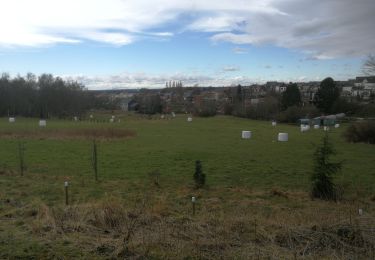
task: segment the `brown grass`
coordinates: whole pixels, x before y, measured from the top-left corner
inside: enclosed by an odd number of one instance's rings
[[[135,132],[131,130],[114,128],[83,128],[81,129],[57,129],[19,130],[0,130],[0,138],[17,138],[40,139],[117,139],[128,138],[136,136]]]
[[[351,204],[338,204],[322,202],[311,202],[312,206],[304,208],[274,207],[267,212],[267,202],[259,207],[250,200],[235,204],[229,209],[220,208],[220,199],[211,198],[200,203],[196,216],[192,216],[189,212],[183,214],[174,212],[168,206],[162,196],[153,201],[146,200],[131,208],[126,202],[114,197],[108,197],[102,201],[66,207],[55,207],[51,208],[41,203],[32,221],[34,235],[56,239],[62,236],[90,252],[95,251],[97,255],[107,258],[122,259],[126,258],[189,259],[293,259],[301,258],[312,259],[353,259],[374,257],[375,242],[374,217],[370,214],[361,216],[355,215],[355,210]],[[289,194],[288,198],[293,198],[293,194]]]

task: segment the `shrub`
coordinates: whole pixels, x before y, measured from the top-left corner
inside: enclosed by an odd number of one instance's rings
[[[348,115],[352,115],[357,113],[359,111],[360,107],[359,103],[353,102],[348,102],[346,99],[342,98],[338,98],[334,103],[332,107],[332,112],[336,114],[340,113],[344,113]]]
[[[204,186],[205,184],[205,175],[202,171],[202,167],[200,159],[195,162],[195,172],[193,177],[195,182],[196,188],[200,188]]]
[[[265,98],[260,102],[257,104],[246,107],[246,117],[253,119],[262,120],[269,120],[275,118],[275,117],[279,111],[279,106],[277,98],[273,97],[270,96]]]
[[[292,106],[293,107],[289,107],[284,111],[278,114],[277,119],[277,121],[287,123],[295,123],[301,118],[307,117],[308,118],[314,117],[319,115],[319,113],[318,109],[313,106],[302,107]]]
[[[371,104],[362,105],[358,112],[356,114],[357,116],[364,117],[375,117],[375,104],[373,104],[369,103]]]
[[[347,141],[352,142],[363,142],[373,144],[375,144],[375,122],[373,121],[362,121],[364,122],[359,122],[353,123],[349,126],[344,134],[345,137]]]
[[[338,194],[337,190],[333,181],[334,176],[341,168],[341,163],[334,163],[330,162],[330,156],[336,154],[336,153],[331,143],[329,141],[327,133],[322,141],[322,145],[318,147],[315,152],[313,158],[314,164],[313,173],[311,177],[312,185],[312,189],[311,194],[313,198],[317,198],[327,200],[337,200]]]
[[[206,117],[215,116],[217,112],[216,100],[204,100],[200,105],[196,105],[194,108],[194,114],[199,116],[202,117]]]

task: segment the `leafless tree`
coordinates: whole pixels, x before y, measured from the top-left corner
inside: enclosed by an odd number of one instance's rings
[[[375,75],[375,56],[373,55],[369,55],[367,59],[364,63],[362,67],[362,71],[367,75]]]

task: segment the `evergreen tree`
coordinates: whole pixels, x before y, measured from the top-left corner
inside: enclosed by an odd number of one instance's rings
[[[301,104],[301,96],[300,91],[297,85],[298,84],[292,83],[288,85],[285,92],[283,92],[281,101],[282,107],[284,110],[292,106],[300,106]]]
[[[332,107],[335,102],[339,97],[340,93],[339,89],[332,78],[328,77],[321,82],[320,87],[316,94],[314,98],[314,103],[321,111],[326,113],[330,113],[332,109]]]
[[[193,177],[195,182],[196,188],[200,188],[204,186],[205,184],[205,175],[202,171],[202,167],[200,159],[195,162],[195,172]]]
[[[333,179],[334,175],[341,169],[342,163],[334,163],[330,162],[330,156],[336,154],[332,144],[330,143],[328,137],[327,133],[322,140],[322,145],[318,147],[315,152],[313,157],[314,161],[313,173],[311,177],[312,185],[312,197],[327,200],[337,200],[337,191]]]

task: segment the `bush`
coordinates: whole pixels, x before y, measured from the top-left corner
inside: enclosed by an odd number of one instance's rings
[[[275,118],[275,117],[279,111],[279,103],[276,97],[266,97],[266,98],[257,104],[248,106],[246,109],[246,117],[249,118],[259,120],[269,120]]]
[[[204,100],[198,107],[198,105],[194,107],[194,114],[199,116],[202,117],[207,117],[214,116],[217,114],[217,110],[216,101],[214,100]]]
[[[313,158],[314,164],[313,173],[311,177],[312,185],[312,189],[311,194],[313,198],[317,198],[327,200],[337,200],[338,193],[333,180],[334,175],[341,169],[341,163],[334,163],[330,162],[330,156],[336,154],[331,143],[329,141],[327,133],[322,141],[322,145],[317,148],[314,154]]]
[[[356,114],[357,116],[364,117],[375,117],[375,104],[371,104],[371,103],[369,104],[363,105]]]
[[[332,107],[332,113],[338,114],[339,113],[344,113],[348,115],[352,115],[357,113],[360,109],[360,105],[358,103],[354,102],[349,102],[345,99],[344,98],[340,98],[336,100]]]
[[[302,107],[293,106],[288,108],[284,111],[278,114],[277,119],[279,122],[290,123],[295,123],[300,119],[305,117],[310,118],[315,117],[319,115],[319,113],[318,109],[313,106],[303,107]]]
[[[366,143],[375,144],[375,122],[373,121],[362,121],[364,122],[359,122],[353,123],[349,126],[344,134],[345,137],[347,141],[352,142],[362,142]]]

